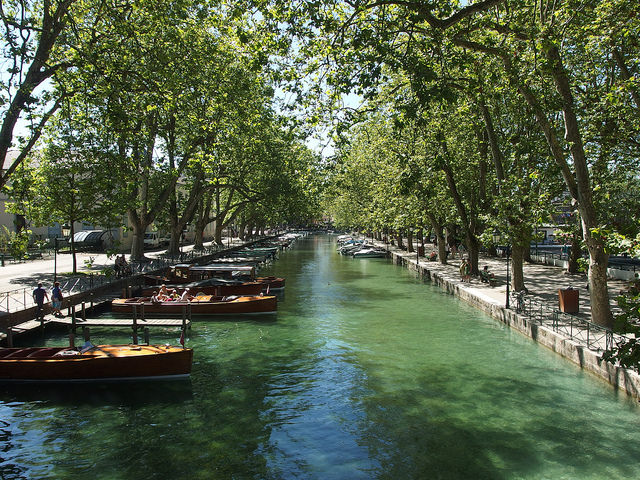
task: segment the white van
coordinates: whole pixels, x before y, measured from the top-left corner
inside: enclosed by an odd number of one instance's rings
[[[156,248],[161,246],[168,242],[168,240],[157,232],[147,232],[144,236],[144,248]]]

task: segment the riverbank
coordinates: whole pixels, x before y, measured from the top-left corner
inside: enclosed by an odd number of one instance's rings
[[[460,257],[450,259],[447,265],[429,261],[425,258],[381,242],[373,242],[389,251],[393,262],[418,272],[421,277],[438,285],[449,293],[484,311],[491,316],[576,364],[634,398],[640,399],[640,376],[637,372],[619,367],[603,360],[602,354],[610,337],[586,323],[590,317],[590,307],[585,274],[567,276],[561,268],[546,265],[526,264],[524,268],[525,284],[528,290],[527,300],[530,310],[517,314],[513,305],[506,309],[506,260],[501,258],[481,256],[479,263],[481,270],[485,264],[495,274],[498,284],[495,288],[473,277],[470,283],[462,282],[459,273]],[[576,288],[580,295],[579,312],[573,315],[558,313],[558,289]],[[609,284],[610,298],[614,298],[625,286],[624,282],[613,280]],[[433,245],[424,245],[427,258],[432,250],[438,251]]]

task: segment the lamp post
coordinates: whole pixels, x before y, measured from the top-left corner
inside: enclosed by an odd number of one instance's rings
[[[510,246],[505,244],[504,248],[506,255],[506,291],[505,308],[508,309],[510,308],[510,250]],[[502,236],[497,232],[493,234],[493,239],[497,246],[500,241]]]
[[[57,235],[54,238],[54,284],[57,280],[57,261],[58,245],[58,241],[59,239]]]

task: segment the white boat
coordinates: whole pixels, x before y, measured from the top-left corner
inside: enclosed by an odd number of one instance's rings
[[[383,249],[375,247],[367,247],[356,251],[351,254],[355,258],[383,258],[387,256],[387,251]]]

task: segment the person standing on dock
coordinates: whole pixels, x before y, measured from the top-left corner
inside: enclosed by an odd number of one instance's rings
[[[37,288],[33,292],[33,299],[37,306],[36,315],[36,319],[39,319],[43,317],[43,309],[45,297],[48,303],[49,297],[46,290],[43,288],[43,284],[39,281]]]
[[[52,289],[52,293],[51,297],[52,301],[52,306],[53,314],[58,317],[62,315],[61,311],[62,303],[63,296],[60,287],[60,283],[56,281],[54,284],[54,288]]]

